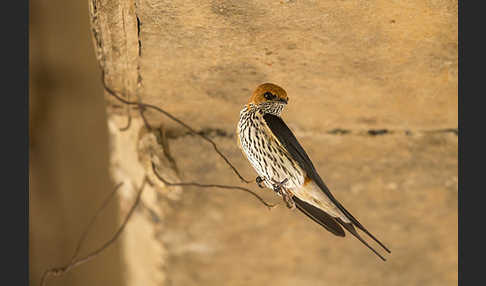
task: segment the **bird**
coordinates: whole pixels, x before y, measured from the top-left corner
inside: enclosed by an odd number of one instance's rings
[[[355,229],[359,229],[383,248],[386,252],[391,253],[389,249],[373,235],[335,198],[318,173],[311,160],[293,133],[280,116],[289,101],[288,93],[281,87],[272,83],[264,83],[257,86],[247,102],[240,111],[240,116],[237,126],[237,144],[258,175],[255,180],[259,187],[271,189],[280,196],[289,208],[298,210],[336,236],[345,237],[345,229],[355,237],[381,259],[387,261],[381,254],[367,243]]]

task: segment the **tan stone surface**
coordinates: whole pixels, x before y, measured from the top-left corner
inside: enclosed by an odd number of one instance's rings
[[[457,127],[457,1],[205,1],[174,1],[145,0],[137,2],[134,14],[140,23],[140,58],[134,59],[130,56],[108,62],[109,72],[124,73],[118,67],[124,62],[137,65],[142,84],[139,91],[147,102],[160,105],[203,126],[217,122],[227,130],[233,127],[231,120],[257,84],[266,81],[278,83],[287,89],[291,102],[288,115],[293,123],[301,128],[315,131],[332,128],[365,128],[374,127],[402,129],[428,129]],[[128,31],[117,33],[121,26],[110,27],[110,32],[122,39],[127,34],[127,46],[135,46],[137,42]],[[122,22],[133,28],[136,19],[127,16]],[[136,69],[130,68],[128,78],[136,77],[133,73]],[[305,117],[299,114],[299,110],[306,110]],[[120,15],[119,9],[108,15]]]
[[[269,211],[253,198],[243,193],[230,191],[188,188],[168,219],[170,230],[164,234],[163,239],[171,253],[168,271],[171,285],[427,285],[457,285],[457,136],[453,134],[363,136],[342,135],[301,136],[297,133],[324,180],[336,196],[363,224],[392,250],[387,262],[382,262],[350,235],[343,239],[335,237],[297,211],[292,212],[282,205]],[[184,179],[231,184],[237,184],[237,179],[215,154],[207,154],[210,147],[201,147],[200,141],[192,137],[183,137],[172,142],[174,154],[181,169],[185,170]],[[233,138],[216,139],[247,177],[256,176],[232,142]],[[254,186],[252,187],[272,202],[280,202],[269,189],[260,191]],[[197,153],[200,160],[189,159]]]
[[[354,239],[337,239],[302,216],[281,207],[269,212],[253,198],[241,192],[186,188],[181,201],[173,204],[172,212],[166,217],[167,227],[159,236],[169,252],[166,285],[323,285],[452,285],[457,283],[457,134],[440,130],[457,128],[457,1],[176,1],[144,0],[128,6],[124,0],[121,5],[98,6],[96,22],[98,57],[106,72],[111,86],[120,91],[135,90],[129,97],[162,107],[197,128],[214,135],[229,157],[249,178],[255,175],[235,146],[234,130],[240,109],[256,85],[268,81],[282,85],[289,93],[290,103],[284,114],[285,119],[301,140],[332,190],[354,214],[393,250],[388,262],[382,263]],[[239,181],[209,147],[158,113],[149,111],[146,116],[153,125],[162,123],[171,135],[170,146],[184,179],[197,182],[234,184]],[[115,107],[120,104],[108,96],[110,113],[125,114],[127,110]],[[381,136],[369,136],[366,130],[385,129],[391,132]],[[348,131],[345,135],[329,134],[336,129]],[[275,200],[271,192],[260,191],[268,198]],[[132,33],[137,28],[137,39]]]
[[[29,71],[30,145],[29,160],[29,259],[30,285],[38,286],[44,269],[66,265],[71,258],[82,233],[92,217],[114,186],[108,174],[109,152],[105,107],[99,80],[100,75],[90,37],[86,3],[82,1],[51,0],[47,1],[33,0],[30,4]],[[120,244],[115,244],[96,259],[75,269],[62,277],[50,279],[46,285],[51,286],[69,285],[78,286],[125,285],[123,274],[125,269]],[[115,198],[98,218],[80,251],[80,255],[85,255],[105,242],[117,229],[120,219],[119,198]]]

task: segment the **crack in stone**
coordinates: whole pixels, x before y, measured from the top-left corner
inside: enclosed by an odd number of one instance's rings
[[[446,128],[444,129],[440,129],[427,131],[425,132],[434,133],[453,133],[458,136],[458,128]]]
[[[350,133],[351,131],[349,130],[338,128],[325,132],[328,134],[335,135],[345,135]]]
[[[389,134],[393,133],[386,129],[371,129],[367,131],[368,135],[373,136],[375,136]]]
[[[134,1],[135,11],[135,15],[137,23],[137,27],[138,47],[138,51],[137,70],[137,84],[140,86],[142,82],[141,70],[140,63],[140,59],[142,55],[142,48],[141,33],[141,29],[142,23],[138,14],[138,10],[137,1]]]
[[[141,27],[141,22],[139,17],[136,13],[137,27],[138,44],[138,54],[140,58],[141,56],[142,51],[141,37],[140,39]]]
[[[106,60],[105,55],[103,52],[103,42],[100,31],[99,32],[100,26],[98,22],[98,5],[97,0],[91,0],[90,2],[89,9],[91,29],[92,34],[95,44],[95,49],[96,57],[101,68],[104,68],[105,62]]]
[[[322,132],[329,135],[341,136],[348,135],[367,136],[371,137],[401,134],[408,136],[421,133],[452,133],[458,136],[458,128],[451,128],[428,130],[399,130],[379,129],[359,130],[355,130],[336,128],[331,130]],[[211,138],[234,138],[235,134],[220,128],[205,127],[198,132],[199,134],[204,135]],[[177,129],[166,130],[166,138],[170,140],[177,139],[188,136],[195,136],[192,133]],[[312,135],[312,131],[310,134],[306,132],[307,135]]]
[[[199,131],[198,134],[203,135],[210,138],[217,138],[215,137],[224,138],[233,138],[235,134],[231,133],[230,133],[223,129],[217,128],[206,127]],[[184,137],[188,136],[192,137],[196,135],[190,132],[177,129],[166,130],[166,138],[170,140]]]
[[[449,128],[429,130],[402,130],[376,129],[371,129],[363,131],[359,131],[346,129],[337,128],[326,132],[327,134],[334,135],[354,135],[371,136],[371,137],[388,135],[397,134],[403,134],[407,136],[412,136],[413,134],[424,133],[452,133],[458,136],[458,128]]]

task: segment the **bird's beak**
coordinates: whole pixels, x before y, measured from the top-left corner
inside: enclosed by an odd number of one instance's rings
[[[280,102],[285,103],[283,104],[287,104],[288,100],[287,102],[287,99],[280,98],[279,101]]]

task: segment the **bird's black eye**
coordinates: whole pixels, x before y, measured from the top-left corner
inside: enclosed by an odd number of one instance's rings
[[[275,99],[276,97],[273,93],[269,92],[268,92],[264,93],[264,95],[265,99],[270,100]]]

